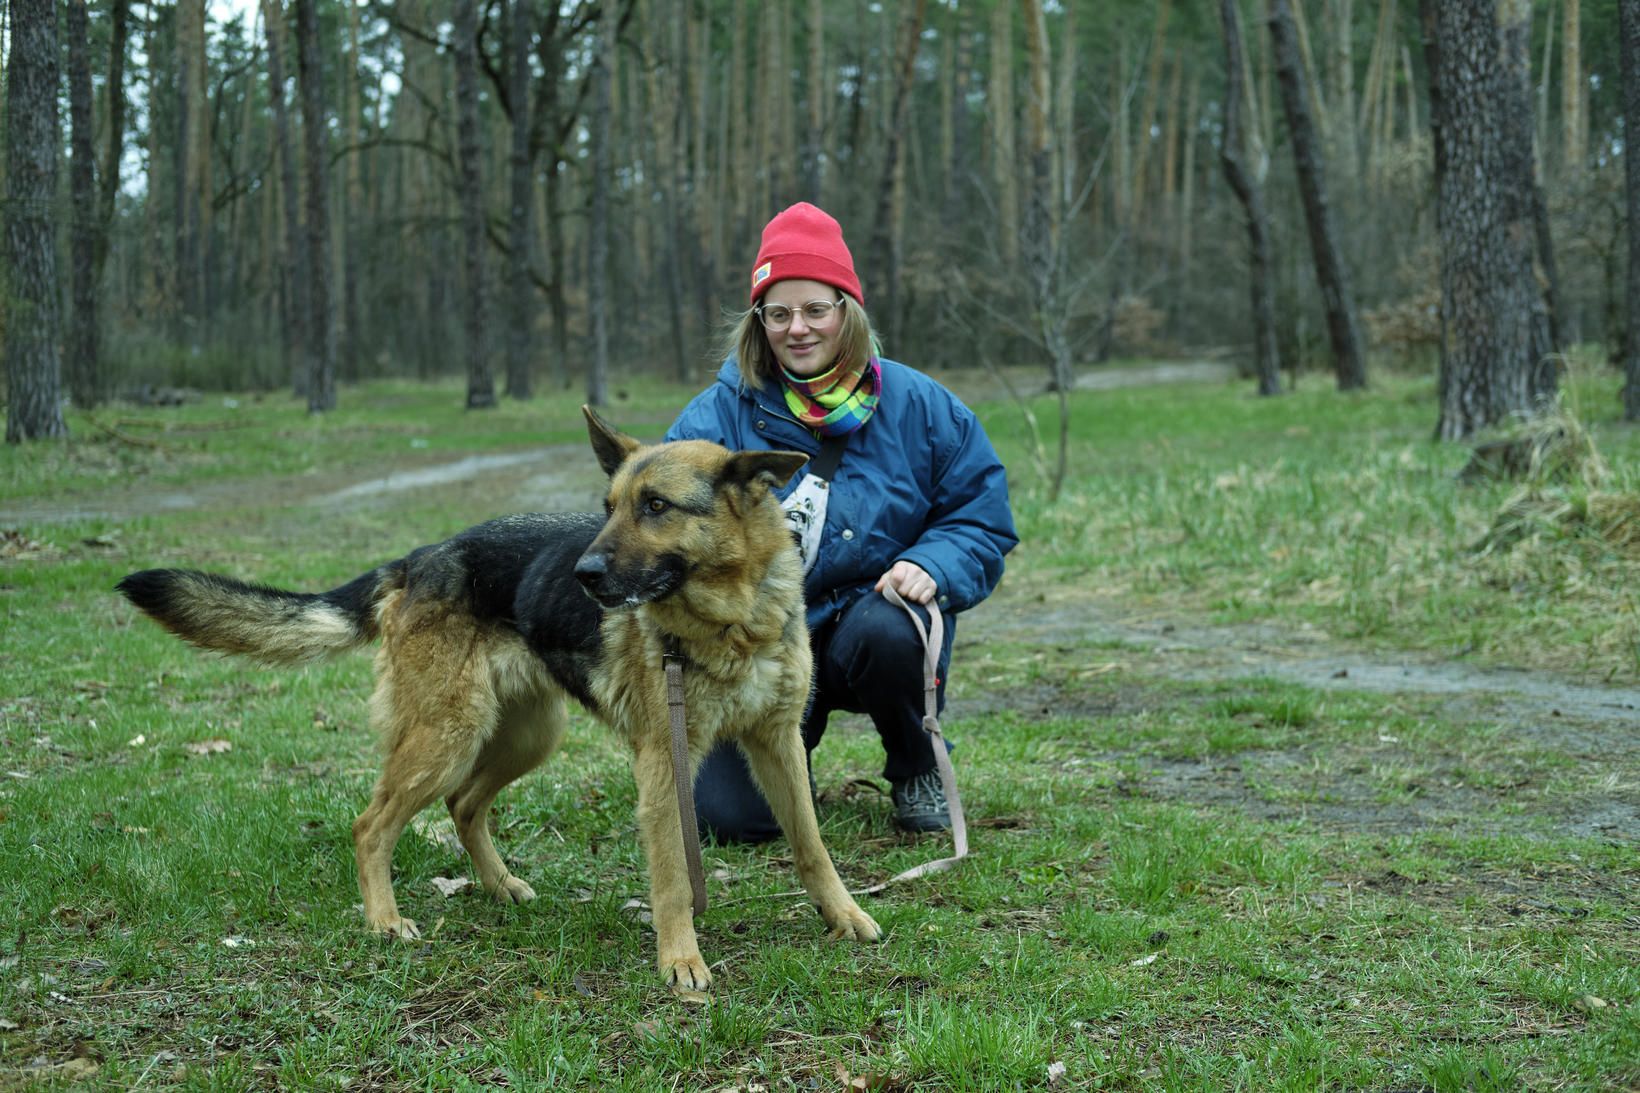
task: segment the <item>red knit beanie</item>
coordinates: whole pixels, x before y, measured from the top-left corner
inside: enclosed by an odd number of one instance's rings
[[[840,225],[834,218],[812,204],[801,202],[789,207],[774,217],[763,230],[761,244],[751,278],[751,302],[755,305],[764,292],[778,281],[797,279],[813,280],[841,289],[863,305],[863,294],[850,251],[844,241]]]

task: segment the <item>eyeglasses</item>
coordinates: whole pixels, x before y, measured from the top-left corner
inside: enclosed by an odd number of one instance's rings
[[[831,318],[834,311],[842,307],[844,301],[815,300],[804,304],[798,309],[776,304],[758,306],[754,309],[766,329],[779,332],[788,329],[796,313],[800,311],[806,324],[811,327],[825,325]]]

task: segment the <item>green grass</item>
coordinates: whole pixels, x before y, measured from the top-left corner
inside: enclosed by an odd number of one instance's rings
[[[622,905],[645,890],[626,761],[610,735],[578,715],[561,755],[502,799],[495,816],[497,846],[541,898],[505,909],[468,890],[446,900],[431,883],[467,870],[434,829],[406,834],[394,861],[401,905],[432,937],[423,945],[390,944],[362,934],[349,831],[376,772],[365,716],[367,656],[294,672],[262,669],[189,651],[115,600],[111,585],[130,568],[185,562],[302,587],[325,587],[513,502],[472,483],[348,506],[306,504],[301,483],[341,484],[417,460],[583,441],[572,398],[465,414],[455,385],[380,384],[343,392],[343,412],[315,422],[283,398],[98,415],[164,448],[116,442],[75,416],[76,441],[0,451],[5,504],[76,506],[173,490],[199,493],[199,508],[16,526],[34,546],[0,566],[0,906],[0,1058],[0,1081],[122,1088],[344,1088],[830,1089],[1003,1090],[1047,1087],[1085,1089],[1612,1089],[1640,1084],[1640,875],[1632,832],[1579,827],[1584,814],[1633,802],[1640,769],[1632,728],[1605,726],[1599,749],[1480,700],[1314,689],[1234,668],[1183,680],[1147,647],[1059,628],[1044,639],[984,634],[979,617],[964,624],[947,721],[974,830],[971,862],[868,901],[887,938],[868,949],[833,945],[795,887],[785,845],[706,848],[713,906],[698,927],[717,981],[709,1006],[674,1002],[653,974],[653,934]],[[1024,540],[992,611],[1029,622],[1037,605],[1093,595],[1150,616],[1328,632],[1354,647],[1573,669],[1634,684],[1633,566],[1588,539],[1537,536],[1496,557],[1468,553],[1507,489],[1456,487],[1463,452],[1428,443],[1434,401],[1427,382],[1390,380],[1349,399],[1318,388],[1263,402],[1234,387],[1078,394],[1073,481],[1057,507],[1023,474],[1013,484]],[[881,749],[858,719],[841,719],[816,757],[822,829],[848,883],[871,884],[944,850],[893,834],[887,799],[852,782],[876,775]],[[640,435],[656,436],[688,392],[647,386],[608,415]],[[1620,487],[1635,487],[1637,436],[1594,413],[1591,427]],[[980,412],[1011,466],[1027,466],[1014,407],[985,403]],[[549,469],[585,475],[590,452]],[[198,756],[188,746],[213,739],[232,749]]]

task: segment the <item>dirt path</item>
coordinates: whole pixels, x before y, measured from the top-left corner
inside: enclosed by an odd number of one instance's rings
[[[972,695],[952,708],[956,718],[1004,708],[1060,717],[1125,717],[1162,704],[1187,706],[1203,701],[1166,693],[1166,681],[1211,682],[1270,679],[1383,700],[1385,713],[1453,727],[1437,741],[1404,742],[1387,731],[1365,741],[1305,732],[1291,745],[1195,758],[1138,757],[1144,774],[1118,787],[1125,794],[1155,796],[1194,806],[1215,805],[1276,822],[1303,822],[1390,834],[1435,829],[1464,834],[1572,835],[1640,847],[1640,687],[1585,684],[1534,671],[1480,667],[1412,654],[1372,654],[1313,630],[1289,630],[1266,625],[1207,625],[1167,615],[1135,615],[1127,605],[1059,588],[1047,603],[1041,590],[1005,584],[995,597],[962,621],[960,647],[971,650],[1006,642],[1073,660],[1080,656],[1095,673],[1109,667],[1113,685],[1079,695],[1074,687],[1043,686],[1026,693]],[[1108,752],[1071,760],[1092,767],[1134,767],[1136,753]]]

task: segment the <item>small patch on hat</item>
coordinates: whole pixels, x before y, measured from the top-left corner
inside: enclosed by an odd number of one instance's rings
[[[772,270],[772,261],[763,264],[754,271],[752,277],[752,287],[755,288],[770,277]]]

